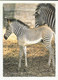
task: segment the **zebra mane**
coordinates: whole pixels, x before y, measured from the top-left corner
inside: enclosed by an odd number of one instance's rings
[[[43,3],[38,5],[37,6],[36,10],[40,9],[42,7],[46,7],[51,8],[54,12],[55,10],[55,8],[52,4],[46,3],[47,4]]]
[[[20,23],[21,24],[22,24],[27,27],[30,28],[30,26],[29,26],[20,20],[13,18],[11,19],[7,19],[7,23],[8,21],[12,22],[16,21]]]

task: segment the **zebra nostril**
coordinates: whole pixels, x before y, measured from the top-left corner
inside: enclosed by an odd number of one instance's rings
[[[4,37],[7,41],[7,36],[4,35]]]

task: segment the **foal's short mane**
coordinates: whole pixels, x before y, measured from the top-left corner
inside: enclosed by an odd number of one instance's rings
[[[20,20],[18,20],[14,18],[12,19],[8,19],[6,20],[12,22],[16,21],[24,25],[25,27],[26,25],[29,29],[31,27],[29,26]]]

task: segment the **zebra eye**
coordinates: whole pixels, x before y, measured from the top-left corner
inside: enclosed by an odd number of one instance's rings
[[[7,30],[9,30],[8,28]]]

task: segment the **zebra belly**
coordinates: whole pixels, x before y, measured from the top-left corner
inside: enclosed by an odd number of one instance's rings
[[[21,38],[23,39],[18,39],[18,41],[19,45],[24,46],[34,44],[38,43],[43,39],[41,38],[40,38],[36,40],[29,40],[25,38],[26,39]]]
[[[38,43],[43,39],[41,38],[39,39],[31,41],[26,39],[25,40],[25,45],[29,45]]]

